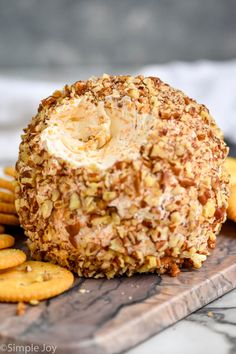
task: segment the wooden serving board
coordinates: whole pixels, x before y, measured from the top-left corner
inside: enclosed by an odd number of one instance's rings
[[[132,347],[150,337],[232,289],[236,286],[236,225],[228,222],[223,228],[216,248],[200,270],[184,271],[176,279],[168,276],[146,275],[138,275],[130,278],[124,277],[110,280],[100,279],[78,279],[72,289],[58,297],[41,303],[37,306],[28,306],[24,316],[16,317],[16,304],[0,304],[0,349],[2,344],[27,345],[39,345],[45,351],[45,345],[53,345],[57,347],[56,354],[72,354],[76,353],[85,354],[90,354],[120,353]],[[87,289],[83,294],[80,289]]]

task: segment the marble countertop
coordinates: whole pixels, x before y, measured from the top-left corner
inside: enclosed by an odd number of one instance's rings
[[[127,354],[207,354],[232,354],[236,353],[236,289],[220,298],[187,317],[179,322],[134,348],[128,351]]]

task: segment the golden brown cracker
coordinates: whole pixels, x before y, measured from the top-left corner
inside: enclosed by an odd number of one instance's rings
[[[13,182],[3,178],[0,178],[0,188],[3,188],[8,190],[12,192],[16,191],[15,190],[14,184]]]
[[[12,166],[6,166],[4,169],[4,173],[9,176],[14,177],[15,177],[15,168]]]
[[[10,214],[6,214],[0,213],[0,223],[6,225],[13,225],[18,226],[19,224],[19,220],[17,216]]]
[[[5,231],[5,227],[2,225],[0,225],[0,234],[3,234]]]
[[[0,234],[0,249],[3,249],[8,248],[13,246],[15,242],[15,238],[13,236],[6,234]]]
[[[8,269],[9,268],[14,267],[23,263],[26,259],[26,254],[22,251],[18,249],[2,249],[4,250],[0,250],[0,270]]]
[[[0,212],[4,213],[15,214],[16,214],[16,209],[14,204],[10,203],[8,203],[0,202]]]
[[[0,273],[0,301],[5,302],[30,302],[38,300],[42,300],[56,296],[67,290],[72,286],[74,279],[73,274],[69,271],[56,265],[50,263],[33,261],[28,261],[13,269],[10,269],[4,272]]]
[[[226,168],[228,165],[229,170],[231,169],[236,170],[236,158],[234,157],[228,156],[226,159]]]
[[[15,198],[14,194],[7,193],[0,191],[0,201],[8,203],[14,203],[15,199]]]
[[[230,187],[230,192],[229,203],[227,213],[228,218],[236,222],[236,184],[235,184]]]
[[[227,157],[226,161],[225,162],[225,166],[230,175],[230,184],[236,184],[236,158],[231,157]]]

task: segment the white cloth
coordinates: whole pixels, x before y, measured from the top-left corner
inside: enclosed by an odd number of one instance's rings
[[[226,136],[236,143],[236,60],[225,62],[214,62],[204,61],[189,63],[179,62],[161,65],[155,65],[144,67],[139,71],[146,76],[157,76],[173,86],[182,90],[198,101],[205,104],[210,110],[219,125],[223,130]],[[63,83],[53,82],[47,82],[17,79],[0,76],[0,161],[16,160],[18,152],[18,147],[22,130],[27,124],[36,112],[40,100],[48,96],[55,90],[63,86]],[[75,80],[80,79],[76,77]]]

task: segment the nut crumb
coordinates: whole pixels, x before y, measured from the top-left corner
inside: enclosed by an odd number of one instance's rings
[[[27,265],[25,269],[27,273],[28,272],[32,272],[32,267],[28,265]]]
[[[86,289],[82,288],[83,289],[79,289],[79,292],[82,294],[84,294],[88,291]]]
[[[211,311],[210,310],[207,314],[208,317],[214,317],[214,313]]]

